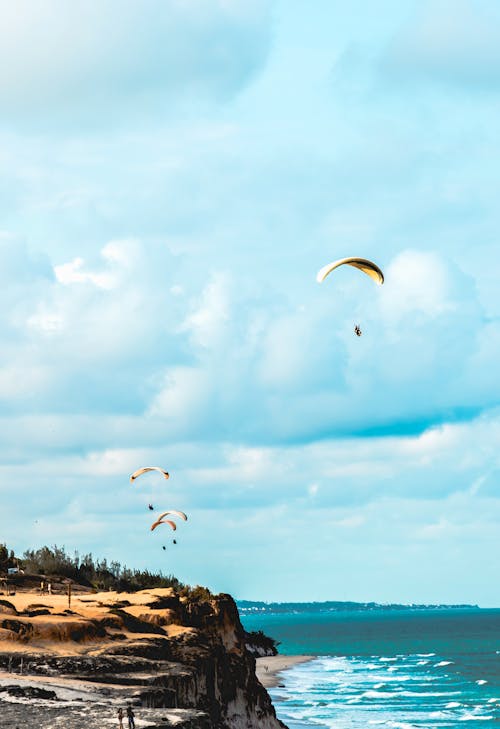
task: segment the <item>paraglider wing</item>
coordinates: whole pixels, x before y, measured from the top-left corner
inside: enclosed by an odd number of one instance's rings
[[[171,526],[171,527],[174,532],[177,528],[177,526],[174,521],[168,520],[164,521],[160,519],[159,519],[155,522],[154,522],[150,528],[151,531],[153,531],[159,526],[163,524],[167,524]]]
[[[169,473],[160,467],[143,467],[135,471],[130,477],[130,481],[132,482],[138,477],[144,473],[151,471],[158,471],[163,475],[165,479],[169,479]]]
[[[187,521],[188,517],[187,516],[184,512],[175,510],[168,510],[161,514],[158,518],[158,520],[162,520],[165,516],[170,515],[174,515],[178,516],[185,521]]]
[[[373,262],[367,259],[355,257],[348,257],[332,262],[321,268],[316,277],[317,282],[319,283],[323,282],[330,273],[337,268],[343,265],[349,265],[357,268],[372,278],[376,283],[380,285],[384,283],[384,275],[381,269]]]

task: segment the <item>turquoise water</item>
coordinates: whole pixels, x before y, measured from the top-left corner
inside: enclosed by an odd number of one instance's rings
[[[319,657],[310,662],[296,666],[283,673],[281,686],[270,690],[278,715],[291,729],[315,726],[358,729],[378,726],[398,729],[496,726],[500,724],[500,610],[401,610],[323,611],[311,607],[293,612],[240,612],[246,630],[261,630],[281,642],[280,652],[284,654],[313,654]]]

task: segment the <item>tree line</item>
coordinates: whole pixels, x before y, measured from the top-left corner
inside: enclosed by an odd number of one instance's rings
[[[198,587],[192,589],[174,576],[148,570],[132,569],[115,561],[108,562],[107,559],[97,559],[90,553],[81,556],[76,550],[72,555],[66,552],[65,547],[52,546],[44,546],[36,550],[30,549],[26,550],[22,557],[17,557],[13,550],[9,550],[6,544],[0,544],[0,574],[6,574],[8,569],[17,567],[27,575],[40,575],[47,577],[69,579],[81,585],[100,590],[115,590],[121,592],[131,592],[143,589],[171,587],[177,592],[188,594],[204,591],[208,597],[211,593],[205,588]]]

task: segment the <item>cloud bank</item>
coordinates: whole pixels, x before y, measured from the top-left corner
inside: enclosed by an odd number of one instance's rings
[[[19,550],[49,541],[165,571],[242,597],[276,599],[362,599],[499,603],[498,587],[483,556],[498,551],[498,441],[500,392],[495,364],[500,354],[497,174],[499,141],[496,127],[494,6],[485,3],[446,3],[386,3],[383,14],[366,8],[363,23],[353,9],[324,3],[308,18],[298,4],[174,2],[86,5],[43,2],[5,10],[0,36],[0,218],[0,334],[3,345],[0,363],[0,484],[2,512],[0,537]],[[183,508],[191,516],[176,551],[162,551],[162,534],[149,535],[147,502],[162,508]],[[383,288],[346,266],[318,287],[314,274],[329,260],[351,254],[375,259],[387,276]],[[150,477],[131,487],[128,474],[148,461],[166,466],[172,475],[167,488]],[[352,334],[357,322],[364,336]]]

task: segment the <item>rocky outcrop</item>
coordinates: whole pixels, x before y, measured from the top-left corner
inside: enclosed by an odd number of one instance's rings
[[[279,643],[259,630],[260,631],[245,632],[245,644],[247,649],[255,658],[260,657],[268,657],[277,655],[278,651],[277,646]]]
[[[110,593],[82,596],[73,603],[71,614],[62,610],[59,597],[45,598],[42,605],[22,607],[15,603],[0,614],[0,639],[3,645],[10,642],[12,650],[0,652],[0,670],[9,673],[0,678],[0,702],[14,690],[27,690],[32,700],[51,705],[47,716],[65,715],[68,729],[78,729],[81,715],[89,722],[98,703],[108,706],[112,716],[117,707],[130,703],[137,707],[136,715],[147,717],[150,727],[185,726],[201,729],[279,729],[285,726],[277,719],[268,694],[256,678],[254,658],[245,647],[245,636],[235,603],[228,594],[201,599],[181,597],[168,589],[145,591],[129,595]],[[60,724],[45,724],[43,715],[36,726],[49,728]],[[77,715],[74,710],[75,702],[87,707]],[[167,709],[175,711],[169,720]],[[32,720],[26,715],[26,725]],[[36,614],[30,616],[28,607]]]

